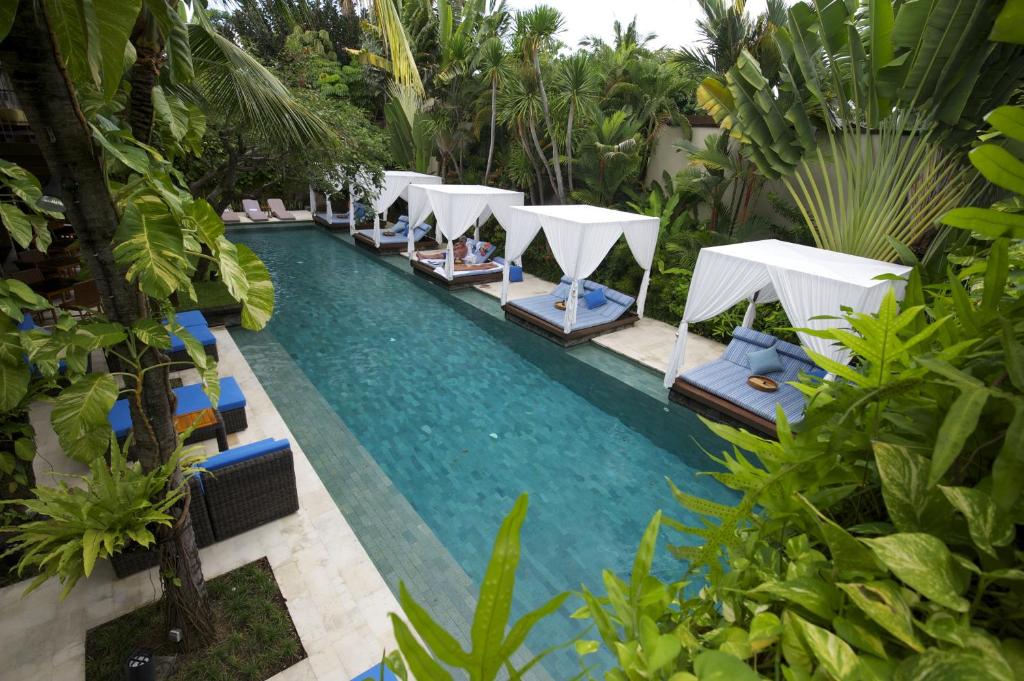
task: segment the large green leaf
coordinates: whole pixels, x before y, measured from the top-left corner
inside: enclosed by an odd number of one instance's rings
[[[910,608],[903,598],[900,587],[892,581],[874,581],[876,582],[841,584],[837,585],[842,589],[861,612],[902,643],[919,652],[925,649],[917,637]]]
[[[814,625],[799,617],[794,615],[794,624],[803,637],[809,648],[829,677],[837,679],[845,679],[864,678],[864,671],[857,653],[844,641],[834,633],[824,628]]]
[[[187,104],[174,94],[169,95],[161,85],[155,85],[151,93],[154,110],[159,120],[165,124],[175,141],[181,141],[189,131],[189,112]]]
[[[958,612],[967,612],[968,602],[961,598],[952,555],[944,543],[932,535],[920,533],[898,533],[865,541],[877,556],[895,576],[927,598]]]
[[[928,485],[928,459],[912,452],[908,448],[887,443],[876,442],[874,446],[875,461],[882,484],[882,493],[890,519],[898,530],[906,532],[929,531],[949,525],[950,511],[941,494]]]
[[[56,399],[51,416],[51,422],[65,452],[73,459],[88,462],[106,451],[110,442],[111,430],[108,415],[118,397],[118,387],[114,377],[109,374],[87,374],[63,390]]]
[[[22,361],[11,362],[7,361],[0,361],[0,412],[6,412],[12,410],[18,406],[27,393],[30,379],[30,373],[28,365]]]
[[[1005,435],[1003,445],[992,467],[992,497],[997,506],[1005,512],[1013,508],[1022,493],[1021,481],[1024,477],[1024,447],[1019,446],[1024,440],[1024,399],[1018,398],[1013,405],[1014,413]]]
[[[1010,515],[998,509],[990,496],[981,490],[962,487],[940,487],[940,489],[954,507],[965,516],[972,539],[979,548],[994,558],[996,557],[996,547],[1006,546],[1014,540],[1014,524]]]
[[[782,581],[768,581],[747,592],[752,595],[769,595],[778,600],[783,600],[801,607],[823,619],[830,621],[835,616],[840,600],[840,596],[834,586],[817,577],[798,577]]]
[[[761,677],[743,661],[729,654],[714,649],[700,653],[694,660],[694,671],[699,681],[758,681]]]
[[[456,639],[441,627],[420,604],[413,599],[406,588],[405,584],[401,581],[399,598],[405,616],[426,645],[440,661],[451,666],[465,668],[469,665],[470,657],[462,648]]]
[[[97,65],[102,76],[102,90],[107,98],[112,98],[117,91],[125,71],[125,52],[129,36],[141,9],[141,0],[80,0],[83,5],[87,28],[89,62],[95,74]],[[94,31],[91,25],[90,4],[96,23]]]
[[[32,241],[34,233],[33,221],[39,220],[45,225],[45,219],[24,213],[20,208],[11,203],[0,203],[0,217],[14,241],[23,248],[28,248]]]
[[[928,483],[931,487],[938,483],[959,456],[967,441],[977,428],[981,415],[989,396],[988,388],[966,385],[945,416],[938,432],[930,466]]]
[[[499,658],[511,609],[516,573],[520,555],[520,530],[527,514],[528,498],[524,493],[518,499],[499,529],[488,565],[481,585],[471,631],[472,650],[469,670],[471,677],[484,681],[494,678],[504,661]]]
[[[1024,44],[1024,0],[1007,0],[993,26],[990,36],[991,41]]]
[[[419,679],[429,679],[433,681],[452,681],[452,676],[438,664],[417,640],[415,636],[410,632],[407,625],[396,614],[390,614],[393,629],[397,643],[413,675]]]
[[[1008,137],[1018,141],[1024,142],[1024,107],[1007,105],[999,107],[987,115],[985,119],[991,126]]]
[[[947,212],[938,219],[940,223],[954,227],[975,231],[983,235],[994,238],[1007,237],[1015,239],[1024,238],[1024,215],[995,210],[988,208],[965,207],[951,210]]]
[[[273,312],[274,306],[274,291],[270,274],[266,267],[250,248],[242,244],[236,244],[238,262],[248,282],[248,287],[245,298],[242,302],[242,322],[244,327],[253,330],[259,330],[265,327]]]
[[[1015,194],[1024,195],[1024,164],[1004,147],[994,144],[983,144],[972,150],[969,155],[971,162],[985,178],[994,184]]]
[[[116,236],[117,244],[114,249],[114,254],[118,262],[128,268],[127,275],[130,281],[136,281],[145,294],[163,300],[187,282],[191,266],[186,257],[181,229],[171,213],[161,201],[147,197],[129,204],[125,209]]]
[[[177,2],[170,3],[165,0],[144,0],[145,5],[155,18],[160,30],[164,37],[164,47],[172,79],[177,84],[187,83],[193,76],[193,69],[187,22],[176,10]]]

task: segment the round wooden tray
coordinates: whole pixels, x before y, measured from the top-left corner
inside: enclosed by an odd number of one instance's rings
[[[564,301],[558,301],[554,303],[555,310],[556,309],[564,311],[566,309],[566,305]]]
[[[777,391],[779,387],[776,381],[767,377],[759,375],[753,375],[748,378],[748,384],[757,390],[765,392],[773,392]]]

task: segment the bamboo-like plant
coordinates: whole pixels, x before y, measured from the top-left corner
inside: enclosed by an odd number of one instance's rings
[[[963,202],[969,193],[973,174],[961,159],[960,148],[986,111],[1007,99],[1024,75],[1024,60],[1019,46],[987,41],[1003,0],[922,0],[894,5],[890,0],[861,0],[857,2],[799,3],[789,9],[788,22],[774,33],[781,57],[780,84],[775,90],[750,52],[742,53],[723,81],[707,78],[698,90],[698,101],[732,134],[768,178],[782,178],[820,246],[873,258],[894,259],[901,244],[914,246],[944,212]]]

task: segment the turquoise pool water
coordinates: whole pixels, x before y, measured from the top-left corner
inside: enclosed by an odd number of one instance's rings
[[[711,466],[701,450],[721,447],[692,414],[634,389],[558,347],[362,253],[319,230],[236,231],[231,237],[252,247],[272,271],[278,306],[268,330],[394,484],[389,493],[403,495],[448,552],[478,585],[498,526],[520,492],[530,493],[530,510],[523,532],[515,609],[518,616],[556,594],[586,584],[602,593],[601,570],[607,568],[627,577],[641,533],[656,510],[693,522],[673,500],[664,479],[668,477],[683,489],[722,501],[733,498],[715,480],[695,474]],[[527,643],[535,651],[576,634],[579,625],[564,616],[546,622]],[[580,670],[572,651],[549,657],[544,666],[555,679],[569,678]],[[663,578],[678,577],[684,567],[661,546],[654,570]],[[311,458],[322,478],[345,476],[328,461]],[[367,545],[370,555],[389,548]],[[261,366],[250,357],[258,376]]]

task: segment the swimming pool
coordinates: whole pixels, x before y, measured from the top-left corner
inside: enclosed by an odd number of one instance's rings
[[[536,607],[556,593],[586,584],[602,592],[600,570],[607,568],[627,577],[640,534],[656,510],[693,523],[673,500],[664,479],[670,477],[683,489],[727,503],[732,495],[711,478],[695,476],[710,465],[700,448],[719,449],[721,445],[690,413],[634,388],[579,358],[588,350],[566,351],[487,312],[487,302],[472,306],[317,229],[236,230],[231,237],[252,247],[272,270],[278,310],[263,334],[234,333],[236,340],[320,474],[346,514],[358,507],[350,496],[366,493],[359,475],[338,468],[350,466],[328,455],[318,456],[288,415],[301,419],[303,410],[290,400],[288,370],[309,383],[365,450],[388,479],[374,494],[401,495],[444,549],[477,585],[482,578],[496,529],[520,492],[530,493],[530,511],[524,527],[514,617]],[[561,616],[544,623],[527,643],[535,651],[578,632],[578,623]],[[573,652],[550,657],[544,666],[554,678],[567,678],[579,671]],[[662,549],[653,568],[662,578],[678,577],[684,567]],[[381,544],[359,535],[374,562],[403,547]],[[311,439],[335,437],[322,418],[306,429]],[[266,347],[277,343],[295,365],[285,369]],[[411,521],[383,514],[363,521],[365,526]],[[404,579],[400,561],[383,573],[393,587],[395,578]],[[417,528],[393,527],[391,545]],[[424,599],[428,608],[443,607],[443,592]],[[472,604],[460,603],[456,615],[468,612]]]

